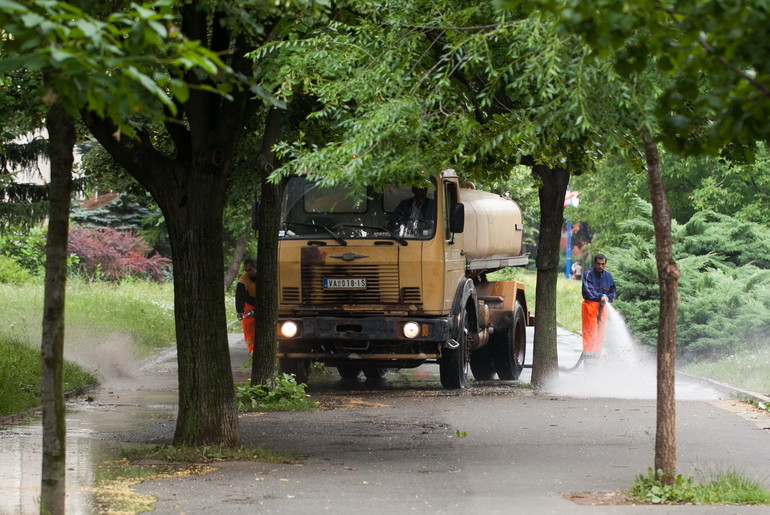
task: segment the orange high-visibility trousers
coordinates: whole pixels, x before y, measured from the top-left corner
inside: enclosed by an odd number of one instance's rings
[[[248,350],[253,353],[255,332],[255,317],[253,316],[242,318],[241,323],[244,336]],[[244,313],[254,309],[254,307],[248,303],[244,303]]]
[[[600,302],[596,302],[584,300],[582,304],[582,329],[583,351],[589,353],[601,353],[605,332],[607,317],[607,311]]]

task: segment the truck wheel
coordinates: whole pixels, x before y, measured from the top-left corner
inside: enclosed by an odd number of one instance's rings
[[[470,368],[475,379],[480,381],[493,379],[496,372],[492,353],[490,345],[486,345],[474,351],[470,354]]]
[[[303,383],[307,384],[309,373],[310,360],[306,359],[282,358],[279,361],[279,371],[282,373],[293,374],[297,383]]]
[[[523,369],[526,349],[526,323],[523,309],[517,300],[515,305],[512,325],[504,330],[494,333],[492,339],[491,344],[494,354],[494,363],[498,376],[502,380],[514,380],[518,379]]]
[[[388,369],[386,368],[371,366],[363,366],[363,372],[368,381],[380,381],[384,379],[387,373]]]
[[[354,364],[345,364],[341,365],[338,365],[337,368],[340,375],[343,379],[354,380],[359,378],[362,371],[361,367]]]
[[[458,334],[454,337],[459,344],[455,349],[447,348],[443,348],[443,355],[439,363],[440,369],[440,378],[442,386],[447,389],[461,389],[465,387],[468,369],[467,348],[467,316],[464,308],[460,315],[459,327]]]

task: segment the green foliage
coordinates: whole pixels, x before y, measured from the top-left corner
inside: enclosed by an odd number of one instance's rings
[[[702,211],[695,214],[683,227],[683,233],[679,235],[680,243],[677,247],[677,254],[702,256],[716,253],[716,258],[721,262],[739,267],[750,263],[764,269],[770,269],[770,228],[751,222],[743,222],[728,215],[719,214],[709,211]]]
[[[731,1],[713,0],[698,1],[674,0],[663,5],[654,0],[585,2],[580,0],[499,0],[499,4],[513,8],[521,7],[549,11],[557,17],[560,28],[568,33],[579,34],[600,56],[613,55],[618,73],[629,78],[653,68],[668,75],[671,81],[660,94],[655,95],[656,107],[654,114],[663,132],[663,140],[669,148],[680,154],[716,153],[732,142],[739,142],[732,149],[735,154],[744,154],[753,141],[770,139],[770,129],[766,123],[770,96],[770,53],[763,43],[770,35],[770,13],[764,0]]]
[[[39,275],[43,272],[45,265],[45,253],[46,231],[40,227],[29,231],[22,231],[17,229],[4,231],[0,234],[0,255],[11,257],[20,265],[29,272],[34,275]]]
[[[686,360],[717,359],[726,357],[738,351],[751,351],[767,344],[767,335],[770,331],[770,262],[768,258],[770,231],[767,227],[708,212],[696,214],[686,225],[673,225],[674,255],[682,274],[679,284],[678,339],[680,355]],[[617,307],[624,315],[635,336],[645,343],[653,345],[657,342],[659,295],[651,222],[645,216],[624,221],[623,230],[631,230],[621,243],[622,247],[607,249],[619,293]]]
[[[615,141],[605,135],[617,129],[616,115],[622,95],[614,90],[609,64],[595,61],[577,39],[557,33],[551,19],[535,15],[523,17],[498,11],[487,2],[460,5],[450,2],[360,2],[354,16],[341,13],[326,25],[284,42],[271,42],[253,53],[253,57],[287,71],[279,92],[294,95],[298,90],[318,101],[298,141],[279,145],[280,154],[291,159],[279,173],[312,173],[326,183],[370,184],[382,187],[391,182],[419,182],[445,167],[456,166],[463,175],[479,181],[504,178],[524,156],[533,156],[538,162],[565,165],[579,173],[590,168],[594,154],[612,147]]]
[[[13,259],[7,256],[0,255],[0,283],[20,285],[28,281],[32,277],[26,269],[22,267]]]
[[[22,412],[40,405],[41,399],[40,350],[14,336],[0,333],[0,417]],[[62,384],[65,392],[79,393],[88,385],[93,385],[98,382],[94,376],[70,361],[65,361],[63,368],[63,375]]]
[[[146,206],[136,202],[126,194],[103,194],[96,198],[77,203],[71,210],[71,220],[79,225],[86,227],[110,227],[121,231],[142,229],[144,221],[157,213],[157,208],[151,210]]]
[[[48,214],[48,185],[10,183],[6,185],[0,184],[0,227],[4,232],[10,230],[29,230],[42,222]],[[7,143],[1,147],[8,147]],[[5,156],[0,155],[0,159]]]
[[[687,158],[681,158],[668,152],[661,152],[661,165],[667,192],[667,197],[674,219],[685,224],[697,213],[707,211],[731,216],[737,220],[765,224],[770,218],[770,152],[767,145],[761,144],[757,146],[756,160],[751,164],[732,161],[723,157],[702,156]],[[642,168],[634,169],[622,156],[610,155],[597,164],[598,173],[580,175],[571,181],[572,189],[580,192],[581,205],[574,211],[573,222],[586,222],[596,234],[596,241],[599,246],[609,246],[632,231],[625,221],[637,219],[640,214],[649,212],[649,208],[642,207],[650,201],[646,174]],[[644,237],[653,232],[644,231]]]
[[[95,341],[116,340],[128,346],[129,353],[146,356],[168,347],[175,339],[173,288],[172,283],[159,283],[136,280],[126,280],[119,284],[98,283],[70,280],[66,296],[67,306],[67,326],[65,347]]]
[[[650,467],[646,475],[642,474],[637,475],[630,491],[631,496],[639,501],[657,504],[697,504],[701,505],[718,504],[770,504],[770,493],[760,481],[754,480],[734,471],[717,472],[697,483],[694,478],[677,475],[671,483],[660,481],[663,476],[662,470],[655,474]]]
[[[646,475],[641,474],[637,475],[632,486],[631,492],[634,497],[642,501],[656,504],[679,503],[687,503],[695,500],[695,495],[693,491],[693,479],[679,474],[676,476],[671,484],[662,483],[663,471],[659,469],[658,473],[653,472],[652,468],[649,468]]]
[[[160,0],[146,6],[134,4],[101,20],[86,13],[73,4],[38,0],[22,4],[10,0],[0,4],[0,20],[5,32],[14,36],[3,39],[4,58],[0,61],[0,75],[10,77],[13,72],[23,68],[32,73],[46,74],[47,80],[36,93],[40,98],[50,95],[49,88],[54,91],[57,98],[73,116],[77,117],[79,109],[84,108],[104,118],[110,118],[120,124],[121,132],[132,136],[137,126],[128,119],[142,113],[163,116],[160,111],[154,110],[159,103],[172,114],[177,112],[178,106],[174,100],[186,101],[189,96],[190,85],[183,79],[184,73],[194,70],[213,75],[227,70],[217,55],[194,40],[183,37],[174,24],[173,3]],[[212,89],[202,83],[197,88]]]
[[[274,386],[266,385],[259,385],[253,386],[248,382],[236,385],[236,398],[239,410],[250,411],[313,411],[316,407],[316,403],[309,400],[305,392],[306,385],[302,383],[298,384],[292,374],[281,374],[275,378]]]

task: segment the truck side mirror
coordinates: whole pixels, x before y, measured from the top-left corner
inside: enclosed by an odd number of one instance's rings
[[[258,230],[260,203],[259,201],[254,201],[252,205],[251,218],[251,224],[253,232]]]
[[[450,233],[462,233],[464,230],[464,221],[465,217],[464,210],[464,204],[460,203],[456,203],[452,208],[450,216]]]

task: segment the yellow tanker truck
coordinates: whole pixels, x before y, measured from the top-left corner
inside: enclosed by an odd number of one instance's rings
[[[461,186],[454,170],[446,170],[431,180],[431,188],[393,187],[356,197],[343,187],[322,188],[307,177],[293,177],[288,181],[283,202],[279,244],[278,355],[281,372],[295,374],[299,382],[307,382],[310,361],[320,361],[329,367],[336,367],[343,378],[382,378],[388,369],[413,368],[425,363],[439,363],[441,384],[446,388],[464,388],[469,368],[477,380],[517,380],[523,368],[526,346],[526,326],[530,319],[523,285],[515,281],[488,281],[485,274],[506,267],[527,265],[527,257],[522,255],[523,225],[521,208],[510,198]]]

